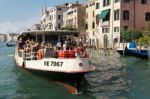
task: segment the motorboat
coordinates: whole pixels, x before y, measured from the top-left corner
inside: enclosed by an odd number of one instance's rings
[[[91,66],[91,63],[88,57],[82,57],[82,53],[79,50],[77,51],[74,49],[78,46],[72,46],[72,49],[66,50],[60,49],[56,49],[55,47],[58,41],[59,42],[60,42],[62,38],[70,38],[71,40],[76,39],[79,34],[79,32],[73,31],[43,31],[37,30],[39,31],[30,31],[22,32],[18,37],[18,41],[21,37],[24,41],[28,38],[26,37],[31,37],[36,40],[34,41],[37,42],[44,42],[45,44],[46,45],[42,48],[43,50],[43,57],[39,56],[39,50],[35,51],[36,50],[30,50],[30,52],[26,52],[25,48],[20,49],[18,44],[16,47],[14,55],[14,60],[17,66],[30,71],[35,72],[45,73],[45,74],[50,76],[50,80],[51,79],[62,81],[66,83],[66,82],[72,86],[73,86],[78,90],[80,90],[82,79],[83,79],[85,74],[91,72],[95,70],[96,68],[95,66]],[[52,44],[53,46],[49,48],[50,47],[47,47],[48,44]]]
[[[144,59],[148,59],[149,57],[149,51],[146,49],[138,49],[136,46],[135,42],[133,41],[131,42],[130,42],[129,46],[128,46],[117,48],[117,52],[121,55],[123,55],[127,56],[125,55],[129,56],[133,56],[138,57]]]
[[[6,43],[6,46],[9,47],[13,47],[17,44],[16,43],[15,41],[10,41]]]

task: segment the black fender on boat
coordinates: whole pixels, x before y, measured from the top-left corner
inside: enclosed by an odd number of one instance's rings
[[[23,60],[22,67],[25,68],[25,62]]]

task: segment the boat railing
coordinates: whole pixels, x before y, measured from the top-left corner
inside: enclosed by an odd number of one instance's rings
[[[24,60],[37,60],[37,52],[24,52]]]
[[[78,50],[58,50],[57,53],[58,58],[85,58],[87,57],[82,54],[84,53]]]
[[[20,57],[24,57],[23,52],[25,51],[21,50],[18,50],[18,56]]]
[[[82,52],[78,50],[72,50],[74,49],[70,50],[71,49],[67,50],[54,50],[54,48],[45,48],[43,52],[43,58],[65,58],[63,59],[68,58],[85,58],[85,56],[83,56],[83,52]]]
[[[88,55],[84,56],[83,57],[83,52],[82,52],[78,50],[59,50],[55,51],[54,49],[50,48],[45,50],[44,49],[42,57],[40,58],[39,59],[38,52],[32,52],[34,51],[27,52],[22,50],[21,53],[22,53],[21,57],[22,56],[24,60],[30,60],[28,61],[33,60],[40,60],[44,58],[59,58],[62,59],[60,58],[65,59],[82,58],[86,58],[87,56]]]

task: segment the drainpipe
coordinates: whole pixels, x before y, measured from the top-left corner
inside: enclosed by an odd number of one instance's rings
[[[136,28],[135,24],[136,26],[135,21],[135,13],[136,15],[135,8],[135,0],[133,0],[134,4],[134,29]]]
[[[113,24],[114,20],[114,1],[112,0],[111,4],[112,2],[112,50],[114,47],[114,42],[113,38],[114,28]]]

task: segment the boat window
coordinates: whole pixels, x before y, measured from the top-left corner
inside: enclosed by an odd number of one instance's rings
[[[58,36],[46,35],[45,38],[45,42],[47,43],[51,43],[55,45],[58,41]]]
[[[37,42],[42,42],[42,35],[37,35]]]
[[[18,56],[21,57],[23,57],[23,53],[22,50],[19,50],[18,52]]]

